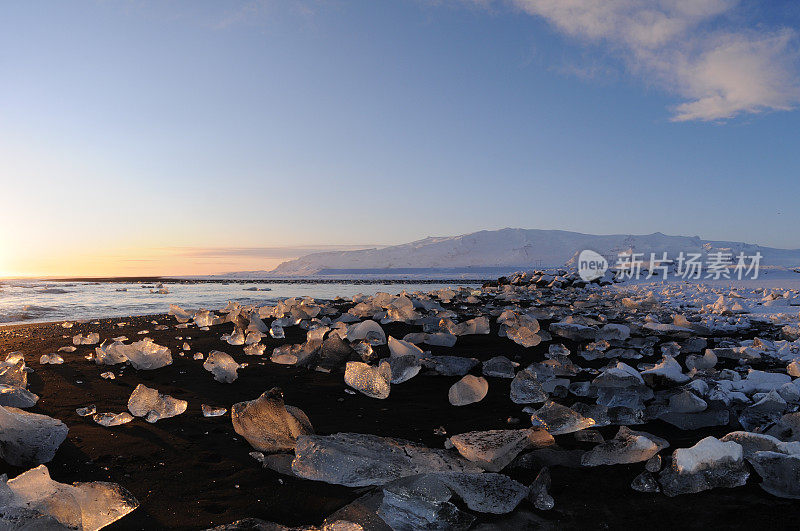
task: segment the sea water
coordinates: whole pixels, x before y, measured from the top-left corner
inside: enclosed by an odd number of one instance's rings
[[[456,286],[480,286],[480,281],[466,281],[455,283],[413,283],[375,280],[368,283],[351,281],[332,282],[294,281],[289,282],[267,281],[250,282],[234,281],[193,282],[189,281],[156,283],[138,282],[91,282],[27,280],[0,280],[0,324],[78,320],[166,313],[172,303],[188,309],[220,309],[230,300],[247,305],[270,305],[288,297],[310,297],[318,299],[351,298],[357,294],[373,295],[379,292],[398,293],[402,291],[427,291]],[[157,293],[163,290],[169,293]]]

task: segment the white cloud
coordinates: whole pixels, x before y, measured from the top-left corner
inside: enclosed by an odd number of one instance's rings
[[[622,57],[632,72],[687,100],[673,108],[672,119],[676,121],[700,120],[704,121],[723,120],[744,113],[754,113],[766,110],[790,110],[800,102],[800,85],[797,78],[798,41],[796,32],[791,29],[766,29],[726,27],[732,25],[728,16],[737,8],[737,0],[507,0],[528,14],[543,18],[564,34],[591,44],[599,44],[609,47]]]

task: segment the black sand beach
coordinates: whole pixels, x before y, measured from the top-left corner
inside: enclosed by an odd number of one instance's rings
[[[265,338],[267,349],[264,357],[244,356],[241,347],[232,347],[218,338],[233,327],[230,323],[211,327],[211,331],[175,328],[175,317],[160,315],[82,323],[65,330],[59,323],[0,327],[0,352],[22,351],[33,373],[29,375],[29,389],[41,397],[32,411],[61,419],[70,431],[48,468],[57,482],[109,480],[128,488],[142,506],[108,529],[202,529],[252,517],[291,526],[320,525],[326,517],[370,490],[332,485],[285,476],[264,468],[248,454],[253,450],[232,428],[230,414],[217,418],[203,418],[200,409],[201,403],[229,408],[233,403],[250,400],[276,385],[283,390],[286,403],[305,410],[317,433],[355,432],[400,437],[441,449],[446,436],[433,433],[441,425],[450,435],[468,431],[509,428],[508,417],[520,419],[520,426],[530,425],[527,416],[508,400],[510,379],[491,378],[488,396],[479,403],[457,408],[448,404],[447,389],[459,378],[421,375],[393,388],[386,401],[346,392],[342,373],[326,373],[269,362],[269,352],[281,343],[303,343],[306,331],[289,326],[285,340]],[[629,483],[642,469],[642,464],[588,467],[551,466],[554,510],[541,513],[525,500],[513,516],[480,519],[478,524],[500,529],[539,528],[690,528],[767,526],[794,529],[800,516],[800,503],[774,497],[759,489],[755,473],[746,486],[675,497],[634,492]],[[172,349],[174,363],[151,372],[97,365],[84,357],[94,351],[94,346],[80,346],[75,353],[63,353],[64,365],[39,365],[39,357],[69,344],[76,333],[99,332],[102,339],[123,335],[138,341],[140,330],[149,330],[148,337]],[[139,382],[189,403],[187,413],[149,425],[141,419],[109,429],[76,414],[76,408],[96,403],[98,412],[126,412],[127,399]],[[544,359],[546,343],[527,349],[497,335],[497,325],[492,319],[492,335],[461,336],[454,348],[429,347],[434,353],[473,357],[483,360],[502,354],[523,364]],[[233,384],[218,383],[190,354],[217,350],[229,353],[240,363],[248,363]],[[706,435],[722,436],[732,430],[725,426],[686,432],[658,420],[635,427],[668,439],[671,449],[690,446]],[[508,468],[503,472],[528,485],[542,463],[526,468]],[[555,436],[557,445],[565,449],[589,449],[593,444],[578,442],[573,434]],[[420,328],[396,323],[383,325],[387,335],[401,337]],[[13,477],[25,470],[0,463],[0,472]],[[608,440],[617,432],[617,425],[598,429]],[[100,373],[111,370],[118,376],[113,380],[100,379]],[[190,342],[193,351],[180,356],[183,341]],[[153,321],[170,326],[167,330],[155,331]],[[381,356],[389,355],[386,345],[375,348]]]

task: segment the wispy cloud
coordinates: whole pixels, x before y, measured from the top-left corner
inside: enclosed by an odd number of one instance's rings
[[[798,58],[800,54],[797,31],[790,28],[743,27],[731,21],[739,3],[735,0],[502,0],[531,15],[543,18],[565,35],[591,45],[605,46],[621,57],[631,72],[685,99],[672,109],[674,121],[719,121],[745,113],[754,113],[770,110],[790,110],[800,103],[800,84],[798,80]],[[475,0],[462,0],[473,5]]]

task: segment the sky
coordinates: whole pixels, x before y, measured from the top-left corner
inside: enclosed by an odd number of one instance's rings
[[[645,234],[655,232],[800,249],[800,9],[796,1],[672,0],[261,0],[257,1],[15,0],[0,3],[0,276],[178,275],[264,269],[310,251],[397,244],[424,238],[511,227],[571,230],[596,234]]]

